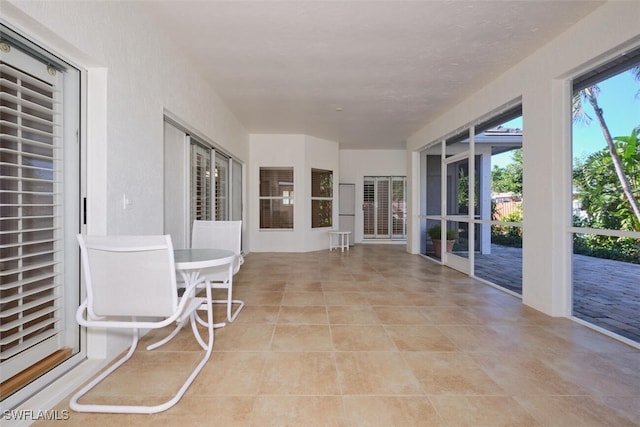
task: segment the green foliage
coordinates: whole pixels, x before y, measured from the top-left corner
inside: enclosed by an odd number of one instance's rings
[[[512,156],[513,163],[508,164],[504,167],[494,166],[491,173],[492,175],[492,190],[500,193],[511,192],[518,194],[522,194],[522,187],[523,181],[522,177],[523,165],[522,149],[517,149],[513,151]]]
[[[505,246],[522,248],[522,228],[520,227],[497,225],[492,225],[491,228],[491,239],[492,243],[493,243]]]
[[[510,222],[521,223],[523,220],[522,209],[521,205],[519,205],[517,210],[516,210],[508,215],[504,216],[502,220],[504,222]]]
[[[574,186],[577,190],[581,208],[586,214],[585,218],[574,217],[574,226],[601,229],[626,230],[640,231],[640,219],[632,209],[632,201],[640,200],[640,145],[637,140],[640,127],[635,127],[629,136],[617,137],[607,141],[607,148],[588,156],[584,161],[576,160],[574,168]],[[574,237],[574,252],[604,258],[640,263],[640,240],[631,238],[621,238],[613,236],[595,235],[576,235]],[[608,129],[600,110],[597,101],[600,89],[596,84],[574,93],[573,102],[573,117],[575,122],[589,123],[592,119],[583,109],[583,104],[586,100],[598,115],[605,139],[608,134]],[[618,166],[622,168],[624,176],[617,176],[612,157],[619,157]],[[640,64],[630,69],[636,81],[640,81]],[[629,187],[626,195],[621,182],[627,180]],[[635,96],[640,97],[640,89]]]
[[[640,248],[637,240],[633,238],[618,237],[612,236],[589,234],[574,234],[573,241],[573,247],[574,253],[597,257],[599,258],[610,259],[640,264]],[[577,217],[574,217],[574,226],[579,227],[591,227],[591,224]]]
[[[438,225],[435,225],[428,230],[429,237],[433,240],[440,240],[441,238],[441,227],[438,223]],[[447,232],[446,236],[447,240],[453,240],[457,238],[457,233],[453,230],[447,230]]]
[[[575,227],[582,227],[600,229],[640,231],[640,224],[623,192],[619,181],[616,175],[609,151],[605,149],[592,154],[582,161],[576,160],[574,168],[574,185],[578,192],[578,199],[586,216],[582,218],[574,216],[573,223]],[[589,234],[588,235],[574,234],[574,253],[635,263],[640,263],[640,249],[638,239]],[[632,130],[631,135],[614,138],[616,149],[636,200],[640,198],[640,145],[638,141],[639,128]]]
[[[574,185],[578,193],[578,199],[587,216],[586,220],[590,227],[597,228],[640,231],[640,222],[633,212],[629,203],[625,197],[619,180],[616,174],[610,154],[606,148],[588,156],[584,161],[576,160],[573,175]],[[638,130],[636,127],[629,136],[614,138],[616,149],[636,200],[640,198],[640,144],[638,144]]]
[[[522,248],[522,227],[502,225],[491,225],[491,241],[493,243],[505,246]],[[522,223],[523,217],[521,207],[520,208],[508,215],[502,218],[501,221],[507,222]]]

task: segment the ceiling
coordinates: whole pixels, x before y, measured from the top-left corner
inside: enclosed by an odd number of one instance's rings
[[[250,133],[300,133],[340,142],[340,149],[403,149],[407,138],[427,123],[541,47],[601,5],[603,1],[460,1],[254,1],[174,1],[143,3],[185,53],[200,66],[204,76]]]

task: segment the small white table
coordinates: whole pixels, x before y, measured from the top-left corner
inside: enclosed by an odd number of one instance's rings
[[[185,283],[186,287],[195,283],[203,282],[204,280],[200,275],[201,269],[228,265],[229,273],[229,277],[233,278],[233,270],[234,262],[237,256],[233,251],[220,249],[174,249],[174,258],[176,271],[181,275]],[[214,324],[214,327],[224,327],[225,323]]]
[[[228,264],[231,272],[233,271],[233,264],[237,255],[233,251],[220,249],[174,249],[174,254],[175,268],[182,276],[186,283],[190,284],[199,279],[199,272],[201,269],[226,265]]]
[[[350,237],[351,231],[329,231],[330,245],[330,252],[334,249],[340,249],[343,253],[345,248],[349,250],[350,241]],[[334,241],[337,243],[334,245]]]

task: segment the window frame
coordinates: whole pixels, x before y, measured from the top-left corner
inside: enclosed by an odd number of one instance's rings
[[[333,178],[333,172],[334,171],[316,168],[311,168],[311,210],[311,228],[329,228],[333,226],[333,189],[334,185]],[[323,176],[328,177],[329,183],[328,195],[326,194],[322,195],[323,191],[321,182],[320,181],[316,187],[316,182],[313,174],[320,175],[319,179],[322,181]],[[316,223],[318,221],[322,221],[320,210],[323,205],[329,209],[329,214],[324,216],[325,222]]]
[[[259,230],[293,230],[295,225],[294,208],[295,201],[294,196],[295,192],[294,167],[259,167]],[[268,180],[263,178],[263,172],[269,172],[282,174],[282,178],[286,179],[290,178],[290,182],[278,180],[275,187],[270,182],[278,176],[274,175]],[[279,212],[290,212],[290,221],[284,222],[278,220],[272,225],[274,218],[279,217]],[[270,215],[268,219],[263,216],[267,211]],[[271,184],[267,187],[263,185],[266,182]],[[266,223],[271,226],[265,226]]]
[[[165,130],[164,145],[165,166],[164,177],[164,213],[165,217],[164,232],[171,234],[175,245],[177,241],[186,248],[190,245],[192,223],[195,219],[220,221],[244,219],[244,164],[235,157],[215,143],[201,134],[191,130],[190,126],[177,118],[165,110],[164,121]],[[184,209],[180,212],[176,211],[176,206],[184,205]],[[200,167],[196,163],[196,155],[200,157]],[[177,157],[180,158],[179,166],[175,166]],[[216,173],[225,175],[217,178]]]
[[[576,240],[609,238],[618,240],[617,246],[620,238],[640,239],[640,232],[589,224],[585,225],[581,221],[576,224],[575,217],[581,217],[579,202],[577,202],[574,192],[578,188],[574,182],[576,167],[576,148],[583,149],[576,144],[574,108],[578,92],[591,86],[598,86],[607,81],[633,69],[640,61],[640,45],[636,45],[632,48],[625,51],[623,55],[616,55],[604,62],[594,66],[568,79],[567,104],[571,109],[564,109],[569,116],[568,121],[571,129],[571,136],[568,140],[568,154],[566,161],[568,173],[566,177],[568,184],[564,193],[566,214],[566,275],[567,290],[566,313],[570,318],[580,323],[598,330],[609,336],[633,346],[637,344],[637,340],[627,335],[627,329],[615,327],[616,316],[600,321],[598,310],[588,311],[576,304],[576,300],[587,290],[588,282],[580,282],[580,275],[576,273],[575,256],[592,256],[604,259],[597,254],[586,254],[577,249]],[[599,148],[584,156],[583,161],[599,152],[611,153],[606,143]],[[618,276],[605,280],[611,288],[617,288]],[[620,293],[617,300],[612,297],[613,305],[626,299],[624,293]],[[595,251],[611,249],[601,245],[590,248]],[[590,105],[587,109],[587,114],[594,114]],[[613,258],[611,262],[628,262]],[[593,289],[588,289],[589,294],[598,291]],[[597,118],[591,117],[597,127]],[[599,102],[599,108],[604,109],[603,105]],[[585,99],[580,102],[589,103]],[[612,139],[618,135],[612,134]],[[610,126],[612,122],[606,122]]]

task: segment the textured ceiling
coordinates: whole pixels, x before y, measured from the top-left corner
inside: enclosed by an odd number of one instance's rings
[[[187,1],[152,1],[144,4],[176,42],[200,67],[227,105],[251,133],[302,133],[339,142],[342,148],[404,148],[406,138],[425,124],[545,44],[601,5],[602,1],[380,1],[376,2],[362,1]]]

